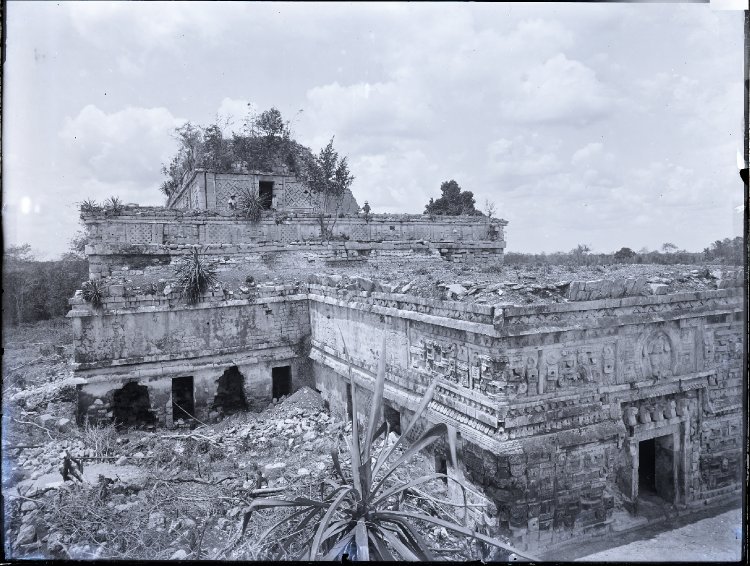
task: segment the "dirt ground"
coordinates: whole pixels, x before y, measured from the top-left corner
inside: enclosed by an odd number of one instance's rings
[[[583,562],[731,562],[740,561],[742,546],[742,510],[737,508],[712,517],[702,519],[674,529],[653,534],[649,537],[585,556],[576,560]]]

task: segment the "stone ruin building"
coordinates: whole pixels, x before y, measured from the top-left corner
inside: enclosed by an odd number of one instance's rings
[[[495,504],[499,529],[520,549],[548,548],[569,540],[610,531],[617,508],[637,514],[642,491],[679,506],[701,506],[740,494],[742,462],[743,294],[740,283],[716,290],[644,296],[636,293],[632,280],[572,283],[565,304],[487,305],[431,299],[395,292],[387,285],[361,278],[343,287],[339,276],[313,276],[304,283],[244,286],[237,292],[214,289],[190,306],[167,283],[174,261],[197,245],[223,269],[272,264],[281,271],[309,266],[383,264],[407,257],[417,267],[448,261],[502,262],[505,221],[480,217],[428,217],[420,215],[361,215],[350,193],[333,230],[341,237],[327,242],[320,240],[316,214],[319,204],[290,174],[226,174],[196,170],[162,208],[128,206],[120,214],[93,213],[83,216],[91,240],[87,248],[91,279],[102,279],[109,287],[102,306],[96,309],[76,294],[69,314],[75,333],[75,374],[84,381],[79,387],[79,418],[171,427],[187,411],[205,422],[225,411],[265,408],[271,400],[307,384],[321,392],[333,412],[345,417],[350,408],[342,334],[346,338],[359,390],[372,390],[385,320],[387,336],[386,418],[398,433],[430,382],[439,382],[423,424],[444,422],[457,427],[460,465],[453,470],[439,446],[434,452],[436,469],[465,478]],[[243,186],[271,195],[273,205],[257,223],[239,217],[225,206],[231,193]],[[126,276],[144,284],[136,288],[123,283]]]

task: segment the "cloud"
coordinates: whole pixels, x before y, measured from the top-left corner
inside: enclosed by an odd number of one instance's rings
[[[430,156],[411,142],[398,142],[390,151],[382,153],[357,155],[352,158],[351,169],[356,174],[352,190],[360,205],[367,199],[376,213],[407,211],[413,213],[421,213],[430,196],[439,196],[442,171]]]
[[[256,106],[250,101],[243,99],[224,98],[221,102],[217,114],[217,118],[223,127],[223,135],[230,135],[233,131],[238,132],[241,130],[245,119],[249,113],[257,110]]]
[[[554,153],[540,150],[537,144],[527,142],[522,135],[512,140],[501,138],[491,143],[487,148],[488,158],[488,168],[496,174],[502,177],[514,177],[545,176],[560,170],[562,164]]]
[[[108,114],[94,105],[87,105],[73,118],[67,118],[59,135],[66,147],[72,165],[77,167],[96,184],[115,185],[126,182],[136,186],[148,187],[154,190],[160,181],[160,167],[163,162],[168,162],[176,148],[176,142],[172,137],[173,129],[183,122],[165,108],[145,108],[129,107]]]
[[[331,131],[342,137],[375,137],[394,136],[401,138],[421,137],[428,133],[434,120],[434,115],[429,105],[429,98],[423,93],[412,90],[409,85],[395,82],[385,82],[373,83],[361,82],[345,86],[334,83],[310,89],[306,95],[309,111],[308,116],[317,127],[318,131]]]
[[[584,125],[604,117],[614,110],[615,99],[609,88],[598,80],[594,71],[579,61],[569,59],[561,53],[530,69],[521,83],[519,91],[520,96],[505,108],[505,118],[519,122],[533,123],[566,122],[570,125]]]

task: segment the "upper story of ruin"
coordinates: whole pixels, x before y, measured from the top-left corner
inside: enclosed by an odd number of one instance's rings
[[[320,196],[310,191],[306,184],[285,167],[278,167],[274,171],[220,172],[199,168],[187,173],[180,188],[169,196],[165,208],[175,210],[208,210],[228,213],[232,212],[230,201],[239,197],[245,191],[249,191],[260,197],[263,203],[264,210],[295,213],[319,213],[324,203]],[[347,189],[339,203],[329,202],[325,212],[347,215],[356,215],[360,208],[351,191]]]

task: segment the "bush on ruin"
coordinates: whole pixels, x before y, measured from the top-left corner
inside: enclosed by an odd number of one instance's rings
[[[264,202],[260,195],[250,188],[242,187],[239,194],[237,204],[237,210],[245,217],[254,222],[258,222],[262,216]]]
[[[177,286],[181,292],[181,296],[186,299],[189,304],[194,304],[198,302],[201,295],[217,282],[217,272],[215,267],[208,262],[206,258],[200,255],[197,248],[193,248],[192,252],[188,255],[181,258],[176,270],[177,282]]]
[[[85,282],[82,287],[82,293],[83,299],[90,303],[94,308],[102,308],[104,299],[106,295],[106,288],[104,282],[100,280],[91,280]]]

